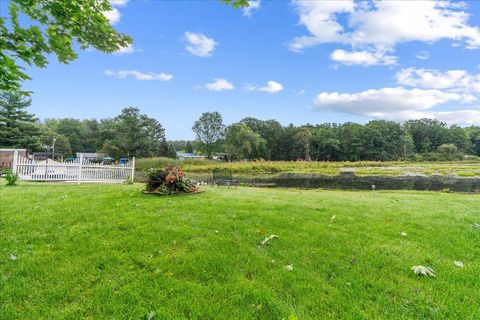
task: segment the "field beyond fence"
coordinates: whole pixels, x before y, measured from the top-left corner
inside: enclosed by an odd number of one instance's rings
[[[212,170],[217,169],[228,169],[240,183],[247,185],[308,188],[347,189],[371,189],[373,184],[381,190],[409,189],[414,190],[429,190],[467,192],[478,192],[480,188],[480,160],[441,162],[378,162],[370,161],[348,162],[316,162],[294,161],[265,161],[221,162],[210,160],[176,160],[165,158],[144,158],[137,161],[137,181],[144,181],[150,168],[161,167],[169,165],[181,166],[190,177],[198,181],[212,183]]]
[[[276,175],[282,173],[308,173],[324,175],[338,175],[343,172],[352,172],[356,175],[360,176],[377,175],[398,176],[407,175],[434,175],[466,177],[480,177],[480,161],[476,160],[462,161],[436,162],[404,162],[400,161],[390,162],[361,161],[357,162],[316,162],[294,161],[262,161],[228,162],[221,162],[210,160],[177,160],[165,158],[144,158],[137,160],[136,170],[141,171],[146,171],[151,168],[169,165],[176,165],[180,166],[188,173],[211,173],[214,168],[222,169],[225,168],[231,170],[234,174],[254,177],[269,176]]]

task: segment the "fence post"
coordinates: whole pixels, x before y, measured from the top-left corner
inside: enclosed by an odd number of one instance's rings
[[[81,182],[82,172],[83,158],[83,154],[80,154],[79,163],[78,172],[77,183],[80,184]]]
[[[135,165],[135,157],[133,157],[132,160],[132,165],[131,163],[132,167],[131,180],[132,184],[134,181]]]
[[[18,155],[18,151],[15,150],[14,153],[12,165],[12,170],[15,175],[17,173],[17,169]]]

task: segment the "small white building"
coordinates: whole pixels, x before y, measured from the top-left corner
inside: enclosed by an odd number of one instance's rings
[[[178,153],[177,151],[177,158],[180,160],[192,159],[201,160],[205,159],[205,156],[194,154],[196,153]]]
[[[83,156],[83,159],[93,160],[98,159],[100,159],[106,156],[106,154],[104,153],[83,153],[77,152],[76,154],[76,158],[80,158],[80,156]]]

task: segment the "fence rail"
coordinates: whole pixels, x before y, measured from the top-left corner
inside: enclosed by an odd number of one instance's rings
[[[15,150],[12,168],[14,173],[18,174],[21,180],[40,181],[68,181],[81,183],[82,182],[104,182],[119,183],[127,181],[133,181],[134,177],[135,163],[135,158],[122,165],[106,165],[93,162],[80,156],[80,158],[72,161],[59,162],[49,159],[43,161],[39,161],[32,159],[28,159],[20,155]]]

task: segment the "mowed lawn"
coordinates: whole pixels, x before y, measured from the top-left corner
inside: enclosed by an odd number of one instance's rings
[[[383,191],[357,192],[285,189],[225,188],[207,188],[203,194],[175,197],[159,197],[141,194],[142,185],[80,185],[23,183],[15,187],[0,186],[0,319],[344,319],[480,319],[480,230],[472,226],[480,221],[480,196],[447,193]],[[410,270],[415,264],[431,267],[437,274],[436,278],[419,277]],[[273,234],[279,237],[262,246],[260,241]],[[454,259],[463,262],[464,269],[454,265]]]

